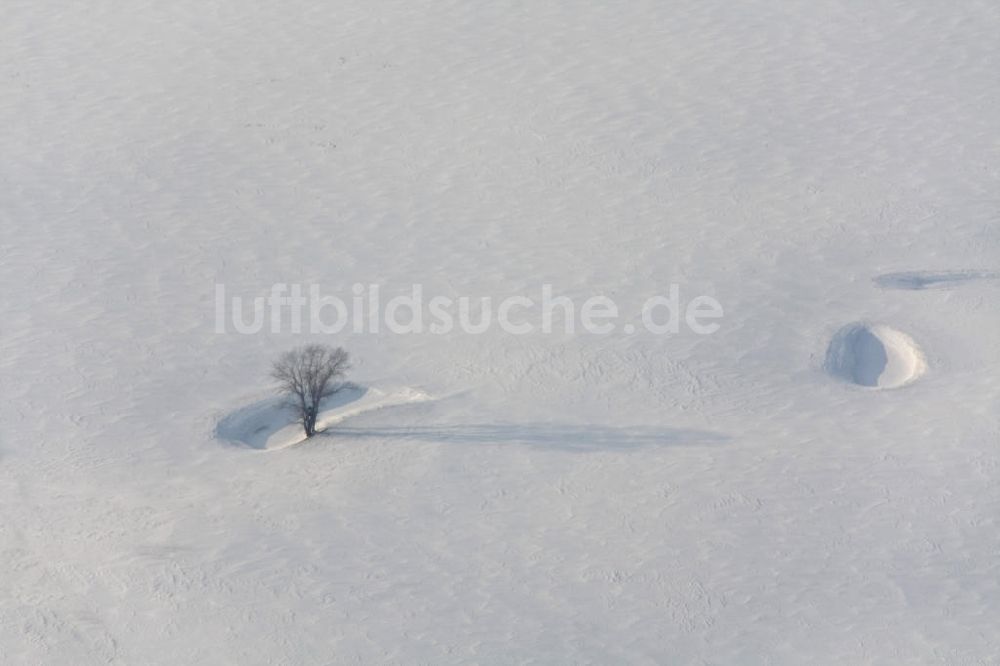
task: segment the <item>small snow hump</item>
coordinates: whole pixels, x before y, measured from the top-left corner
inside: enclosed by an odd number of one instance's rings
[[[911,383],[923,375],[927,367],[924,355],[914,340],[906,334],[887,326],[853,323],[842,328],[835,334],[829,345],[824,366],[825,370],[833,376],[857,385],[879,389],[889,389],[901,387]]]

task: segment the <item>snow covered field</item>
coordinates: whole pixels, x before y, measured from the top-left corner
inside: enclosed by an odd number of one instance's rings
[[[810,0],[463,1],[391,0],[134,1],[4,0],[0,20],[0,641],[1,664],[1000,664],[1000,5],[992,0]],[[710,294],[726,309],[718,333],[564,335],[343,333],[337,336],[215,333],[215,284],[251,298],[279,283],[319,284],[346,295],[356,283],[405,294],[413,283],[444,296],[535,296],[545,283],[574,300],[604,294],[633,322],[645,300],[678,284],[685,299]],[[291,448],[267,415],[270,363],[281,351],[312,340],[344,345],[356,361],[357,394],[331,412],[328,432]]]

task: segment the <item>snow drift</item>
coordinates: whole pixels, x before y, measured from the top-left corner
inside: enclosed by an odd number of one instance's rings
[[[284,397],[276,396],[241,408],[222,418],[216,428],[217,438],[255,449],[264,450],[280,450],[302,442],[306,439],[301,426]],[[317,420],[317,433],[322,431],[348,418],[370,411],[387,407],[428,400],[429,396],[421,391],[409,388],[386,391],[372,388],[350,385],[333,395],[321,405],[321,411]]]

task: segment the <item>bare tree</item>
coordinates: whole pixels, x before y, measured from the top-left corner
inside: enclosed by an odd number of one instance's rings
[[[343,382],[339,381],[350,367],[348,354],[343,348],[312,344],[285,352],[273,365],[271,376],[278,381],[282,392],[287,394],[307,437],[312,437],[316,431],[316,422],[321,402],[336,393],[344,387]]]

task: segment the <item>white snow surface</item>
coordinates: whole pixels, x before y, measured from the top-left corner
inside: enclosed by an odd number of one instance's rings
[[[481,0],[261,0],[257,2],[5,0],[0,25],[0,507],[0,664],[1000,664],[1000,423],[1000,6],[997,2],[688,0],[486,2]],[[574,299],[604,293],[634,322],[644,300],[680,283],[683,296],[714,295],[726,310],[716,334],[507,335],[259,334],[214,333],[215,283],[245,298],[265,294],[273,282],[321,284],[328,293],[348,294],[356,282],[403,294],[417,281],[428,294],[537,297],[543,283]],[[401,404],[344,416],[313,440],[262,455],[268,441],[219,435],[234,415],[270,395],[269,362],[305,341],[344,345],[356,361],[350,379]],[[922,378],[896,390],[874,391],[826,372],[827,346],[844,325],[874,320],[917,341],[927,364]],[[398,386],[430,398],[408,403]]]

